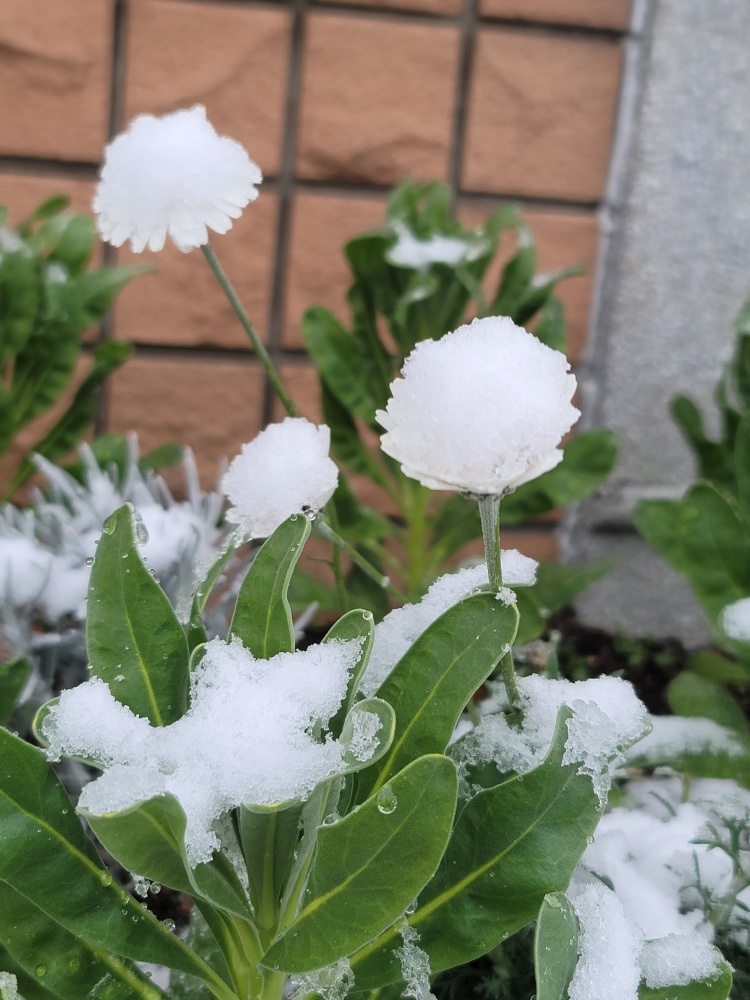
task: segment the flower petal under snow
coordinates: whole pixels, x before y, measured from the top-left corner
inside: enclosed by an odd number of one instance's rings
[[[464,326],[436,341],[421,341],[405,361],[402,378],[393,381],[387,409],[375,415],[386,431],[380,442],[384,451],[401,463],[404,473],[428,487],[482,495],[501,495],[555,467],[563,457],[558,443],[581,414],[570,402],[577,385],[566,358],[505,317],[485,317]]]
[[[221,234],[226,233],[247,204],[258,196],[257,186],[262,180],[261,171],[238,142],[218,134],[207,119],[204,106],[198,106],[159,117],[143,115],[133,120],[128,131],[117,137],[108,147],[93,205],[103,240],[120,247],[129,238],[133,252],[162,249],[168,236],[184,253],[206,243],[209,229]]]

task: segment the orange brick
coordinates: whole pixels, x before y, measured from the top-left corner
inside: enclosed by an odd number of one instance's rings
[[[122,293],[116,311],[116,329],[118,338],[138,343],[169,345],[249,348],[249,340],[211,271],[201,251],[197,249],[183,255],[170,242],[162,252],[135,254],[124,248],[118,254],[121,264],[144,263],[153,264],[158,271],[141,277]],[[229,233],[212,239],[217,256],[232,282],[261,338],[266,339],[277,213],[277,197],[270,193],[261,193],[257,201],[251,204]]]
[[[598,224],[594,212],[560,212],[524,209],[523,216],[533,233],[538,249],[538,269],[541,273],[580,263],[587,269],[584,275],[567,278],[558,285],[556,294],[561,298],[565,307],[568,337],[568,355],[574,362],[580,360],[585,347],[592,293],[598,241]],[[502,267],[518,247],[514,235],[509,231],[502,236],[497,261],[489,268],[485,284],[485,293],[489,296],[495,293]],[[489,205],[481,207],[474,204],[462,206],[460,216],[467,226],[478,226],[486,220],[494,206]]]
[[[540,21],[549,23],[566,24],[625,30],[629,23],[631,0],[566,0],[565,4],[557,0],[480,0],[480,15],[487,17],[517,18],[526,21]]]
[[[525,555],[538,561],[558,559],[558,544],[554,532],[536,529],[532,526],[527,529],[505,529],[501,531],[501,544],[503,549],[516,549]],[[452,565],[457,565],[469,559],[484,559],[484,548],[482,540],[479,538],[462,548],[450,561]]]
[[[126,119],[145,112],[160,114],[201,103],[206,105],[209,117],[218,131],[241,142],[265,173],[277,173],[279,165],[290,32],[290,13],[286,10],[256,9],[242,5],[189,3],[178,0],[133,0],[128,20],[128,54],[125,105]]]
[[[448,162],[459,39],[458,27],[395,22],[364,18],[313,14],[308,19],[297,168],[300,177],[390,184],[413,172],[425,179],[445,178]]]
[[[346,292],[351,282],[351,273],[343,253],[343,246],[350,239],[382,223],[385,213],[385,200],[298,193],[294,200],[283,342],[286,347],[296,349],[304,347],[300,326],[301,318],[306,309],[313,305],[321,305],[333,311],[343,323],[348,323],[349,313],[346,304]]]
[[[607,171],[620,76],[621,52],[617,44],[592,39],[529,35],[515,31],[486,29],[479,32],[473,83],[471,89],[462,185],[466,189],[597,202],[602,197]]]
[[[397,10],[414,11],[436,15],[456,15],[460,13],[462,4],[460,0],[328,0],[328,2],[352,4],[387,10]]]
[[[61,3],[57,0],[4,0],[0,7],[0,94],[0,152],[5,154],[98,162],[106,137],[109,94],[111,34],[113,7],[111,0],[78,0],[74,3]]]
[[[195,451],[204,487],[213,488],[216,482],[218,465],[223,458],[233,459],[244,443],[252,439],[260,429],[263,376],[261,366],[245,361],[179,357],[172,358],[156,357],[134,357],[114,375],[110,385],[108,430],[121,433],[138,432],[142,453],[167,442],[189,445]]]
[[[0,205],[8,206],[9,212],[8,225],[15,226],[42,202],[55,195],[64,194],[71,199],[69,209],[92,216],[91,203],[95,182],[55,176],[46,176],[11,173],[0,173]]]

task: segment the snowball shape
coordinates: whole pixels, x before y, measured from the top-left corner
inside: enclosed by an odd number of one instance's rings
[[[195,107],[162,116],[142,115],[134,119],[127,132],[120,135],[106,148],[104,162],[93,204],[102,238],[117,247],[129,239],[134,252],[162,250],[168,235],[182,252],[186,252],[208,242],[208,228],[220,234],[226,233],[247,204],[255,199],[262,174],[241,145],[228,137],[219,136],[207,118],[204,106]]]
[[[437,341],[421,341],[405,361],[401,378],[393,381],[387,409],[375,415],[386,432],[381,439],[382,450],[401,463],[404,473],[428,487],[478,495],[502,495],[556,466],[563,457],[558,443],[581,414],[570,402],[577,385],[566,358],[505,317],[485,317],[461,327]]]
[[[330,429],[325,425],[317,426],[303,418],[287,418],[280,423],[270,425],[251,442],[244,445],[240,454],[233,460],[222,481],[222,488],[234,506],[227,513],[228,520],[239,525],[255,537],[267,537],[291,514],[307,510],[318,511],[327,503],[336,488],[338,471],[328,454],[330,445]]]

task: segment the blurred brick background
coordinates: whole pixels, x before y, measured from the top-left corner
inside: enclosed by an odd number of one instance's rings
[[[562,295],[567,308],[573,362],[584,348],[597,246],[597,209],[604,196],[631,0],[130,0],[1,0],[0,22],[0,204],[9,204],[13,223],[48,194],[68,192],[76,209],[88,210],[103,146],[139,112],[161,113],[202,102],[218,130],[241,141],[265,173],[262,194],[228,235],[214,244],[273,355],[290,377],[303,414],[316,415],[317,386],[304,352],[298,325],[304,308],[318,302],[343,314],[347,275],[340,248],[347,239],[381,220],[389,187],[408,175],[451,182],[461,217],[477,224],[502,202],[518,201],[538,239],[542,269],[583,262],[589,274],[565,282]],[[234,454],[274,414],[273,399],[234,316],[213,283],[200,253],[184,256],[170,249],[149,257],[159,270],[131,284],[102,335],[133,341],[138,353],[113,380],[102,401],[99,430],[138,431],[144,450],[170,439],[188,443],[197,451],[205,486],[213,485],[218,459]],[[529,532],[524,548],[531,554],[551,554],[550,526]],[[104,259],[128,263],[131,253],[109,249]]]

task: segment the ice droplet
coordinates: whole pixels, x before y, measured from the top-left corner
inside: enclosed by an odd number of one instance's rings
[[[378,811],[382,814],[388,815],[394,812],[397,806],[397,798],[389,784],[385,785],[378,793],[376,799]]]
[[[166,929],[171,932],[175,931],[176,927],[175,921],[169,918],[166,919],[161,922]]]
[[[322,825],[327,826],[332,825],[339,821],[341,817],[337,812],[333,812],[323,817]]]
[[[138,511],[135,511],[134,516],[135,535],[137,543],[142,546],[146,545],[149,540],[149,533],[144,522],[142,517]]]

